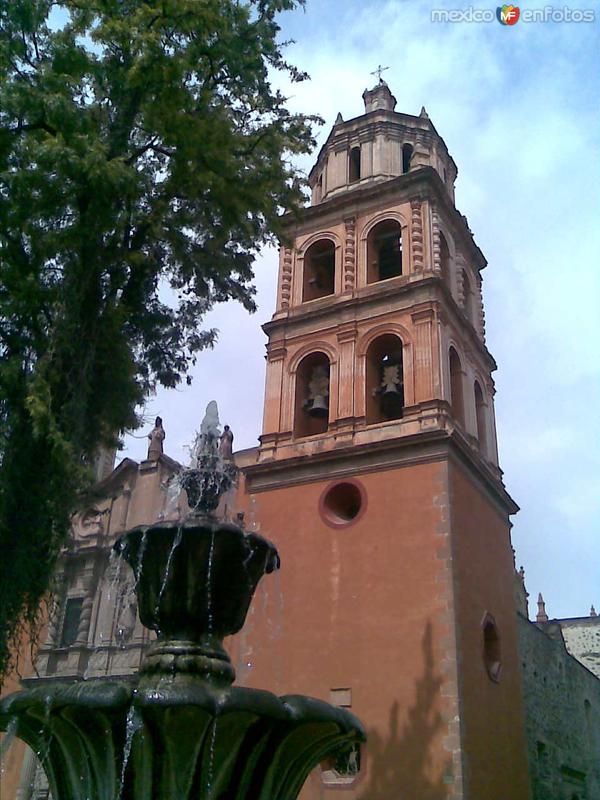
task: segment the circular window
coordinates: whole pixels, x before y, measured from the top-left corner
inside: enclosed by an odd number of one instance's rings
[[[334,527],[346,526],[356,521],[364,512],[366,505],[366,495],[363,487],[358,481],[347,480],[329,486],[323,493],[320,502],[321,515],[326,523]]]

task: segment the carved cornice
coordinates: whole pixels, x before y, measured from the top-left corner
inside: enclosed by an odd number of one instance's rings
[[[457,428],[450,431],[437,428],[411,435],[333,449],[284,459],[261,462],[243,468],[248,493],[254,493],[308,483],[370,472],[394,469],[418,464],[436,462],[452,459],[466,469],[471,477],[484,489],[503,517],[515,513],[520,509],[506,490],[495,469],[485,461],[469,444],[464,434]]]

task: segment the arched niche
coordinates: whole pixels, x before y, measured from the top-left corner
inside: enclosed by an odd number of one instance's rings
[[[440,262],[442,279],[447,288],[451,291],[452,283],[452,279],[451,275],[452,271],[451,265],[452,261],[449,246],[446,237],[442,231],[439,231],[439,238]]]
[[[452,345],[449,349],[450,398],[450,402],[453,416],[464,428],[465,423],[464,410],[463,383],[463,375],[461,362],[457,352]]]
[[[371,341],[366,352],[365,379],[365,399],[366,421],[368,425],[389,420],[402,418],[405,403],[404,390],[404,368],[403,343],[399,336],[389,333],[384,333]]]
[[[463,308],[465,315],[471,324],[474,326],[476,325],[476,300],[472,282],[467,272],[464,268],[462,271],[463,297]]]
[[[474,393],[476,416],[477,436],[480,450],[483,455],[487,455],[488,448],[487,433],[487,408],[482,388],[478,380],[474,381]]]
[[[294,407],[294,420],[293,431],[295,437],[304,437],[326,432],[328,427],[330,401],[331,369],[330,360],[324,352],[316,351],[304,356],[298,365],[296,372]]]
[[[333,294],[335,290],[335,257],[336,249],[335,244],[330,238],[321,238],[311,244],[305,252],[303,259],[303,269],[302,302],[306,302]]]

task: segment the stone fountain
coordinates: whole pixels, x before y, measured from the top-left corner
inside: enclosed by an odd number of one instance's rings
[[[223,645],[223,638],[241,630],[255,590],[262,576],[280,567],[276,546],[264,538],[216,517],[220,497],[235,481],[236,469],[231,456],[232,435],[227,427],[221,436],[215,402],[210,404],[192,452],[191,464],[178,475],[178,485],[186,491],[191,511],[184,519],[137,527],[124,534],[113,547],[134,570],[141,622],[157,633],[134,680],[84,682],[66,686],[49,683],[8,696],[0,704],[0,729],[9,729],[29,744],[42,762],[54,800],[292,800],[299,792],[309,772],[322,761],[352,755],[365,736],[360,722],[349,712],[308,697],[291,695],[280,698],[266,691],[232,686],[236,674]]]

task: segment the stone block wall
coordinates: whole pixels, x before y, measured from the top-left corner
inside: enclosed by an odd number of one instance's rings
[[[600,680],[567,652],[559,625],[550,623],[542,628],[518,615],[519,627],[519,642],[522,666],[526,732],[532,795],[532,800],[600,800]]]

